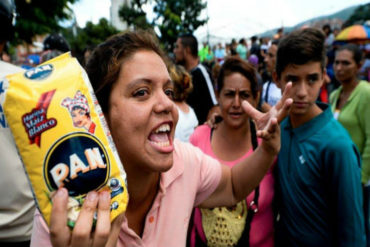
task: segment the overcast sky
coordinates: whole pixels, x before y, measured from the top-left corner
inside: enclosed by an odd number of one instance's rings
[[[219,37],[223,37],[227,39],[233,37],[237,38],[246,37],[263,32],[267,30],[284,26],[289,27],[311,18],[318,16],[331,14],[353,5],[369,3],[369,0],[208,0],[208,9],[201,14],[206,17],[208,11],[209,20],[208,24],[198,29],[194,34],[201,39],[207,35],[207,27],[210,34]],[[102,17],[110,19],[110,0],[81,0],[72,6],[75,12],[79,26],[84,26],[85,21],[91,21],[95,23]]]

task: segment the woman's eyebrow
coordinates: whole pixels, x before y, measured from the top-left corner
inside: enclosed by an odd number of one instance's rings
[[[165,86],[170,86],[168,85],[174,86],[174,82],[170,79],[169,78],[165,84]]]
[[[144,84],[148,85],[152,83],[152,80],[145,78],[137,78],[139,79],[134,79],[134,80],[128,83],[127,87],[128,89],[132,89],[136,87],[139,84]]]

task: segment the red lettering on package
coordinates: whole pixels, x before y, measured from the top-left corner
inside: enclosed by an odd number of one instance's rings
[[[54,118],[47,119],[46,114],[47,116],[47,111],[50,104],[52,98],[56,90],[54,90],[47,92],[43,93],[40,98],[35,108],[31,112],[27,113],[22,116],[22,121],[29,138],[31,144],[36,143],[40,148],[41,142],[41,134],[47,130],[52,128],[56,126],[57,120]]]

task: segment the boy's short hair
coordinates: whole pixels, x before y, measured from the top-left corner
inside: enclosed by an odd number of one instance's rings
[[[276,70],[278,78],[280,78],[283,71],[287,66],[292,64],[297,65],[302,65],[311,62],[320,62],[322,70],[324,70],[326,62],[326,57],[324,41],[325,43],[325,35],[322,30],[314,28],[307,28],[303,29],[294,31],[282,39],[279,43],[277,52],[276,65]]]

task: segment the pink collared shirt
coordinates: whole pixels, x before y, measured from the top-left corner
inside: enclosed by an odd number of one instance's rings
[[[186,235],[191,214],[193,207],[198,205],[211,195],[218,186],[221,176],[221,167],[218,161],[202,153],[198,148],[194,147],[190,144],[180,142],[175,140],[175,147],[173,167],[168,171],[161,174],[159,191],[147,216],[142,237],[138,236],[135,232],[128,227],[126,219],[122,225],[117,245],[119,247],[127,246],[131,247],[142,246],[185,246],[186,240]],[[31,241],[31,246],[52,246],[49,237],[49,230],[38,211],[35,216]]]

